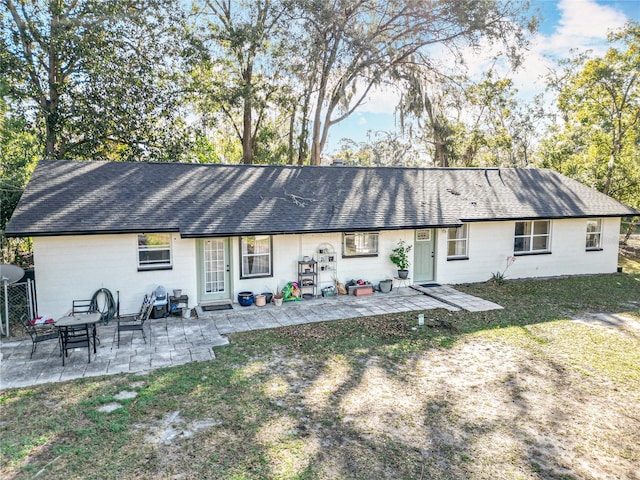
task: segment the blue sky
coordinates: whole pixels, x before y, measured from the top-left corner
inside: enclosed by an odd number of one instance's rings
[[[570,56],[571,49],[582,51],[590,49],[599,54],[607,50],[606,36],[609,31],[619,29],[630,19],[640,22],[640,0],[532,0],[532,13],[541,18],[538,34],[531,39],[531,44],[522,70],[511,76],[523,98],[529,98],[545,89],[541,78],[554,64],[554,59],[566,58]],[[344,137],[360,142],[367,140],[368,132],[391,131],[395,129],[394,110],[398,97],[392,90],[378,90],[371,95],[365,105],[344,121],[332,127],[325,152],[331,154],[339,151],[339,140]],[[486,67],[490,53],[485,58],[471,53],[466,58],[471,73],[481,73]]]

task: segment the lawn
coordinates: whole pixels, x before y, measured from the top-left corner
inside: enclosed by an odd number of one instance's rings
[[[504,305],[504,310],[478,313],[425,311],[425,326],[417,326],[417,312],[371,317],[233,335],[230,345],[216,350],[217,360],[158,370],[144,376],[124,375],[89,379],[0,392],[0,478],[87,478],[142,479],[153,478],[308,479],[341,478],[374,479],[540,479],[640,478],[640,273],[625,273],[605,276],[468,285],[460,289]],[[104,406],[121,405],[120,409],[101,411]]]

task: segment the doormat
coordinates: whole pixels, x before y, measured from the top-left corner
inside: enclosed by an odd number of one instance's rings
[[[230,304],[221,304],[219,305],[204,305],[201,307],[203,311],[216,311],[229,310],[233,309],[232,305]]]
[[[427,288],[432,287],[440,287],[441,285],[436,283],[433,283],[429,284],[422,284],[419,286]]]

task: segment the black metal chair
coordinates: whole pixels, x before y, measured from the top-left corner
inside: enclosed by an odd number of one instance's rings
[[[155,295],[154,292],[151,296],[145,295],[139,312],[135,314],[120,316],[119,313],[116,319],[116,324],[117,344],[119,349],[121,332],[134,331],[140,331],[146,344],[146,337],[144,329],[144,325],[149,318],[154,307]]]
[[[93,333],[91,327],[87,324],[84,324],[76,326],[66,326],[58,327],[60,336],[61,349],[63,364],[64,367],[65,363],[65,359],[68,355],[68,351],[77,348],[87,348],[88,352],[88,363],[90,363],[91,349],[93,345],[92,338]]]
[[[72,310],[71,315],[75,316],[83,314],[95,313],[98,312],[97,305],[91,298],[87,300],[72,300]],[[100,345],[100,341],[97,335],[97,327],[94,323],[92,327],[94,337],[96,338],[96,342]],[[79,328],[82,330],[82,327]],[[72,329],[73,327],[69,327]]]
[[[97,309],[92,300],[72,300],[72,311],[71,315],[74,316],[80,314],[95,313]]]
[[[32,321],[27,320],[27,315],[22,315],[20,322],[29,335],[32,341],[32,349],[30,357],[31,360],[33,354],[36,350],[38,343],[51,340],[58,340],[60,346],[60,339],[58,331],[52,324],[43,324],[39,325]]]

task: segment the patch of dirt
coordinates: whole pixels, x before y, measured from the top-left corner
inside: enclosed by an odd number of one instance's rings
[[[316,363],[278,351],[268,358],[255,359],[260,368],[244,373],[261,376],[270,372],[262,392],[280,409],[279,420],[265,426],[256,440],[257,444],[268,446],[278,442],[277,438],[295,436],[315,452],[310,461],[321,468],[321,479],[346,476],[357,478],[471,478],[480,479],[513,478],[531,479],[548,478],[640,478],[640,419],[637,415],[637,391],[630,392],[597,376],[586,375],[562,359],[554,359],[528,349],[523,349],[484,339],[457,342],[452,348],[431,350],[410,355],[398,363],[391,357],[363,354],[360,365],[338,355]],[[384,464],[384,450],[403,457],[405,463],[395,471]],[[616,321],[625,326],[610,326],[611,318],[594,318],[612,328],[627,328],[634,320],[616,316]],[[540,334],[539,343],[550,341]]]
[[[176,439],[185,438],[190,438],[197,431],[217,425],[212,419],[205,419],[192,422],[188,424],[184,421],[180,415],[180,411],[174,411],[165,415],[161,421],[149,428],[149,433],[146,438],[147,442],[154,444],[158,444],[171,445]]]
[[[599,314],[587,314],[572,319],[573,321],[587,325],[597,327],[602,327],[622,332],[627,331],[640,333],[640,323],[630,315],[622,314],[614,314],[603,313]]]

